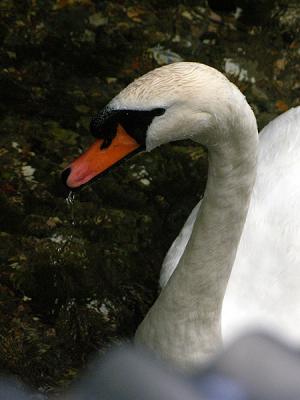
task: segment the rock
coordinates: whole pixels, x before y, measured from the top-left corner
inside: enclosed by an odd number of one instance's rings
[[[159,45],[156,46],[148,49],[148,51],[153,57],[157,63],[158,65],[162,65],[183,61],[182,57],[178,54],[174,52],[169,49],[165,49],[165,48]]]
[[[108,18],[103,15],[103,14],[99,12],[100,13],[96,13],[89,16],[89,23],[93,26],[97,28],[101,26],[103,26],[107,24],[108,22]]]

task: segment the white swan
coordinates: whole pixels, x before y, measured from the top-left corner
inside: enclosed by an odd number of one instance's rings
[[[219,72],[205,65],[194,63],[175,63],[152,71],[133,82],[111,101],[102,113],[92,123],[92,131],[101,138],[90,150],[70,165],[63,175],[66,184],[72,188],[79,187],[123,157],[136,152],[143,143],[148,151],[164,143],[185,138],[189,138],[206,146],[208,150],[209,166],[207,187],[199,209],[194,209],[187,225],[176,243],[180,245],[176,257],[172,255],[173,245],[164,264],[171,260],[171,268],[161,276],[165,283],[175,266],[178,266],[158,298],[137,330],[136,341],[145,344],[167,359],[182,367],[187,368],[197,364],[217,349],[221,341],[221,313],[223,300],[233,264],[234,268],[225,297],[222,325],[225,336],[253,323],[274,327],[300,339],[300,250],[298,242],[300,227],[300,220],[297,216],[297,205],[300,200],[300,187],[297,183],[300,167],[300,129],[295,127],[300,125],[300,108],[295,109],[278,118],[263,131],[260,141],[258,159],[258,176],[255,182],[258,141],[256,121],[253,113],[241,92]],[[251,202],[249,213],[245,224],[250,198]],[[96,152],[106,161],[101,163]],[[126,146],[121,149],[121,141],[125,141]],[[107,161],[112,154],[115,161]],[[125,133],[118,123],[125,127]]]

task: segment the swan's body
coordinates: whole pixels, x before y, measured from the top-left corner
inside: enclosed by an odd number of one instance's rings
[[[257,176],[253,190],[247,217],[223,303],[222,320],[222,328],[223,338],[227,340],[243,331],[252,327],[260,327],[274,331],[279,334],[300,343],[300,216],[299,212],[300,196],[300,107],[296,107],[276,118],[263,129],[259,136],[259,145],[257,169]],[[165,259],[161,273],[160,284],[164,286],[176,267],[190,236],[197,213],[200,206],[201,201],[192,212],[180,234],[171,247]]]
[[[104,128],[113,126],[112,121],[121,112],[121,124],[127,123],[126,117],[139,110],[155,116],[145,129],[145,143],[147,151],[170,141],[189,138],[206,146],[208,150],[209,166],[207,187],[199,210],[195,209],[182,234],[170,251],[165,264],[179,264],[137,331],[136,341],[150,347],[162,357],[184,368],[192,367],[214,352],[221,345],[221,314],[223,300],[233,264],[236,264],[229,284],[224,305],[223,331],[227,334],[253,321],[274,322],[283,331],[292,330],[300,338],[300,281],[300,247],[297,242],[300,230],[300,216],[297,221],[297,204],[300,199],[300,186],[297,181],[300,174],[300,131],[286,127],[279,117],[275,124],[284,125],[272,135],[267,131],[262,133],[258,158],[259,174],[252,194],[255,179],[258,148],[258,136],[256,122],[253,112],[241,92],[220,73],[212,68],[196,63],[177,63],[156,69],[136,80],[112,100],[93,126],[93,130],[103,135]],[[79,159],[65,173],[67,185],[74,187],[89,180],[87,169]],[[285,118],[300,121],[299,109],[290,112]],[[251,199],[251,205],[245,229],[242,234]],[[167,279],[168,271],[162,277]]]

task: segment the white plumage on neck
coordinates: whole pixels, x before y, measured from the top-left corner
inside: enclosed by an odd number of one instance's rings
[[[300,339],[300,245],[300,225],[299,210],[300,188],[298,182],[300,174],[300,107],[296,107],[276,118],[263,129],[259,136],[259,144],[257,172],[257,176],[252,194],[248,213],[223,303],[222,318],[222,328],[223,340],[228,341],[245,331],[255,328],[262,328],[274,332],[287,340],[291,340],[299,345]],[[177,266],[191,234],[201,202],[195,206],[179,235],[175,240],[165,258],[161,272],[160,285],[163,288]]]
[[[114,108],[146,108],[165,107],[166,111],[162,116],[156,117],[148,129],[146,142],[148,150],[170,141],[189,138],[206,146],[209,154],[209,174],[206,192],[187,247],[176,271],[138,329],[135,340],[157,351],[161,357],[187,369],[198,363],[217,349],[221,341],[220,319],[222,302],[246,216],[256,171],[256,157],[258,137],[255,118],[243,95],[219,72],[209,67],[193,63],[179,63],[160,68],[151,72],[134,82],[121,92],[109,105]]]

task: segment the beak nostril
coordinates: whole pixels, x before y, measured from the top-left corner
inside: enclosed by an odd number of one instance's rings
[[[68,187],[67,182],[67,180],[71,172],[71,168],[70,167],[66,168],[61,174],[61,178],[63,183],[66,187]]]

